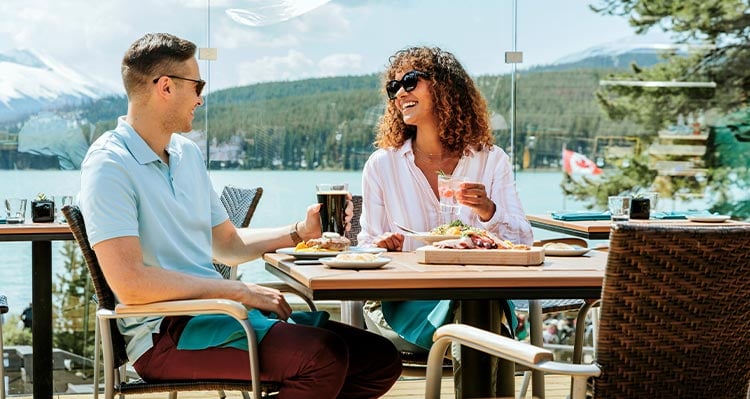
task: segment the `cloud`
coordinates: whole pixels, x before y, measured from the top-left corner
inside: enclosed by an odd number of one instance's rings
[[[241,63],[237,66],[239,85],[245,85],[262,82],[273,81],[295,80],[308,78],[347,75],[355,75],[364,73],[363,59],[361,55],[352,53],[327,55],[317,62],[299,51],[291,50],[286,55],[277,57],[263,57],[255,61]]]
[[[363,56],[359,54],[348,53],[346,54],[335,54],[329,55],[323,58],[318,62],[319,72],[319,76],[331,76],[352,75],[356,75],[364,73]]]
[[[237,68],[238,74],[238,81],[240,85],[246,85],[254,83],[269,81],[278,81],[307,78],[313,76],[310,72],[315,64],[301,52],[294,50],[289,50],[286,56],[278,57],[263,57],[255,61],[240,63]]]
[[[261,30],[247,29],[227,21],[223,21],[216,29],[212,46],[227,49],[243,49],[262,48],[286,48],[299,46],[301,43],[298,35],[289,32],[275,33],[265,32]]]

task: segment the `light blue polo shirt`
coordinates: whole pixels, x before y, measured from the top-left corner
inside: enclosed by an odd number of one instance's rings
[[[120,116],[116,129],[105,133],[90,147],[81,167],[82,175],[80,199],[80,206],[85,219],[87,232],[92,246],[107,239],[128,236],[140,237],[145,265],[164,268],[197,276],[220,279],[221,275],[212,267],[212,228],[228,219],[227,213],[213,189],[199,147],[187,138],[174,133],[167,148],[170,158],[169,165],[164,163],[126,121]],[[130,318],[120,322],[120,329],[128,342],[127,350],[129,358],[134,361],[152,346],[151,334],[158,331],[161,318]]]

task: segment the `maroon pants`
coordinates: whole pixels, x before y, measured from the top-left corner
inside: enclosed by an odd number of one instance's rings
[[[263,380],[281,382],[278,399],[299,398],[377,398],[386,393],[399,377],[401,372],[401,363],[399,355],[394,346],[385,338],[345,324],[329,321],[321,328],[279,322],[273,325],[259,345],[260,375]],[[176,350],[177,343],[189,317],[168,317],[163,320],[159,334],[153,334],[154,346],[134,363],[134,368],[144,380],[226,379],[249,380],[249,359],[246,351],[234,348],[211,348],[203,350]]]

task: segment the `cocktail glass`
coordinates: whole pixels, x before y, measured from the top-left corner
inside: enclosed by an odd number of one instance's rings
[[[455,195],[461,183],[464,179],[461,177],[443,174],[438,176],[438,189],[441,215],[442,219],[442,223],[448,223],[457,218],[459,211],[460,204],[456,200]]]

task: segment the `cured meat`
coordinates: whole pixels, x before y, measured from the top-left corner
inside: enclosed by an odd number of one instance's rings
[[[440,248],[459,249],[471,249],[475,248],[475,244],[471,238],[467,236],[463,236],[457,239],[451,239],[434,242],[433,246]]]
[[[529,246],[522,244],[514,244],[507,240],[503,240],[488,232],[482,230],[480,231],[466,231],[460,238],[438,241],[433,243],[434,247],[448,249],[513,249],[528,250]]]

